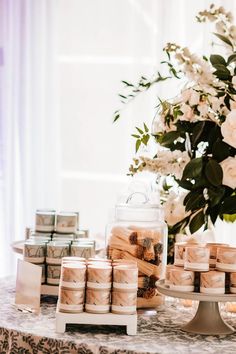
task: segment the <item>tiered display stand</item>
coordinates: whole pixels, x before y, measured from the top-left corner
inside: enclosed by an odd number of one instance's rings
[[[236,294],[232,294],[212,295],[202,293],[190,292],[186,292],[171,290],[169,286],[165,284],[163,279],[156,284],[159,292],[170,297],[199,301],[198,309],[193,319],[188,323],[181,328],[184,331],[198,334],[211,335],[222,335],[231,334],[235,332],[234,328],[227,324],[222,318],[219,309],[219,302],[236,302]]]

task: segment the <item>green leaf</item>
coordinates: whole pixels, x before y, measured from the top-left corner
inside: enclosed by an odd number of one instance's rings
[[[121,94],[118,95],[118,96],[124,99],[127,99],[127,97]]]
[[[140,138],[140,136],[135,134],[131,134],[132,137],[136,138]]]
[[[203,164],[202,162],[202,158],[201,157],[199,158],[195,158],[190,161],[185,167],[183,173],[182,181],[188,178],[193,179],[191,178],[195,178],[201,176]]]
[[[216,55],[211,55],[210,57],[210,61],[213,66],[215,66],[215,64],[221,64],[225,66],[227,65],[227,64],[225,60],[221,55],[218,55],[214,54]]]
[[[190,195],[190,197],[189,197],[185,207],[186,211],[194,211],[199,209],[205,206],[206,202],[203,195],[200,191],[193,191],[189,193]]]
[[[220,213],[221,214],[235,214],[236,212],[236,195],[232,195],[224,199],[224,201],[221,206]]]
[[[136,127],[137,131],[141,134],[145,133],[142,131],[144,130],[139,129],[141,128]]]
[[[202,140],[201,138],[201,134],[203,133],[206,122],[204,121],[200,122],[198,122],[195,126],[193,130],[192,141],[192,145],[196,146],[198,143],[198,142]]]
[[[227,158],[230,154],[230,146],[224,142],[220,139],[217,139],[213,145],[212,148],[212,153],[214,158],[219,162],[220,162]]]
[[[114,116],[113,121],[113,123],[117,121],[120,117],[120,113],[116,113]]]
[[[205,174],[208,180],[212,185],[216,186],[220,186],[222,183],[223,175],[223,171],[221,167],[217,161],[213,159],[210,159],[207,163],[205,167]]]
[[[215,66],[214,64],[214,69],[215,67],[216,71],[212,73],[218,78],[222,80],[229,80],[231,78],[231,74],[230,72],[224,65],[220,64],[216,64]]]
[[[144,123],[143,122],[145,132],[148,132],[149,130],[146,124]]]
[[[233,45],[231,41],[226,37],[218,33],[214,33],[215,36],[219,38],[219,39],[233,48]]]
[[[129,87],[133,87],[134,85],[130,83],[129,83],[126,81],[122,80],[121,82],[127,86]]]
[[[208,188],[208,191],[207,191],[209,198],[211,208],[212,208],[220,204],[222,199],[224,196],[225,191],[225,187],[220,187],[216,188]]]
[[[223,219],[228,222],[235,222],[236,220],[236,214],[223,214]]]
[[[231,64],[231,63],[236,61],[236,53],[233,54],[229,56],[227,61],[227,65]]]
[[[139,149],[141,144],[141,140],[137,140],[136,142],[135,151],[137,153]]]
[[[173,143],[178,137],[179,139],[180,133],[181,132],[175,131],[171,131],[162,135],[159,141],[161,145],[165,147],[169,147],[169,145]]]
[[[201,227],[205,222],[205,217],[203,212],[202,210],[199,212],[194,216],[193,217],[190,221],[189,228],[190,228],[190,232],[193,233],[194,233],[201,228]]]
[[[143,136],[142,139],[141,138],[143,144],[146,145],[147,145],[148,142],[150,137],[149,134],[147,134]]]

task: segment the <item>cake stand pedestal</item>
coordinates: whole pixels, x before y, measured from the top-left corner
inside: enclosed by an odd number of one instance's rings
[[[222,294],[217,295],[192,292],[186,292],[171,290],[169,286],[164,284],[164,279],[156,283],[159,292],[170,297],[194,300],[199,301],[198,309],[193,319],[188,323],[181,328],[184,331],[192,333],[207,335],[222,335],[231,334],[235,332],[234,328],[227,324],[222,318],[219,310],[219,306],[218,302],[236,302],[236,294]]]

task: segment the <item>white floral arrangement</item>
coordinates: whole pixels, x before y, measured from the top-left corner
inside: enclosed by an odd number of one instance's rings
[[[134,84],[124,81],[125,88],[120,96],[122,102],[126,104],[132,100],[139,94],[160,82],[171,79],[177,80],[181,79],[185,81],[180,92],[174,99],[168,100],[159,99],[158,111],[152,125],[151,131],[145,123],[141,128],[136,128],[137,132],[133,136],[136,140],[136,153],[142,145],[148,146],[152,138],[157,144],[156,155],[150,157],[144,156],[136,157],[130,168],[130,175],[146,170],[155,173],[159,179],[170,175],[178,187],[177,192],[170,188],[165,202],[166,220],[174,233],[180,232],[187,227],[192,234],[203,226],[207,229],[209,221],[214,224],[218,218],[232,222],[236,220],[236,27],[233,23],[233,16],[222,7],[211,5],[209,10],[201,11],[196,18],[198,22],[210,21],[214,23],[215,29],[214,33],[216,40],[221,42],[225,51],[225,55],[213,54],[208,57],[191,53],[188,48],[184,48],[169,42],[163,50],[168,58],[160,64],[169,70],[165,76],[158,71],[151,80],[142,76],[138,83]],[[114,121],[118,120],[122,111],[118,110],[114,115]]]

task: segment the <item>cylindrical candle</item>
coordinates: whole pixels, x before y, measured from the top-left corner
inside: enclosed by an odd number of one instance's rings
[[[117,266],[114,266],[113,271],[113,288],[118,289],[128,290],[129,289],[137,289],[138,285],[138,269],[136,266],[130,265],[121,265]]]
[[[221,270],[227,272],[236,272],[236,248],[232,247],[219,247],[221,248],[217,248],[217,256],[216,269]]]
[[[230,293],[234,293],[235,295],[236,291],[236,272],[232,272],[231,274],[230,272]]]
[[[53,211],[36,211],[36,216],[35,227],[36,231],[47,232],[55,231],[54,230],[55,224],[55,212]]]
[[[44,263],[45,259],[46,243],[46,241],[31,241],[29,240],[24,243],[24,249],[23,254],[24,252],[24,260],[28,262],[37,264]]]
[[[190,292],[194,291],[194,272],[192,271],[190,271],[179,268],[180,269],[170,269],[170,274],[169,285],[172,290],[183,291]]]
[[[75,233],[77,229],[77,214],[75,213],[66,213],[62,212],[64,213],[58,213],[56,217],[56,231],[60,233]]]
[[[69,289],[60,288],[59,293],[59,299],[58,304],[59,302],[59,310],[60,312],[73,313],[79,313],[83,311],[84,297],[84,291],[83,289],[79,290],[75,290]]]
[[[70,245],[69,242],[62,242],[52,241],[47,244],[47,250],[46,263],[49,264],[61,264],[63,256],[64,257],[69,256]]]
[[[185,249],[184,265],[184,269],[188,270],[201,271],[208,271],[209,269],[209,264],[210,252],[209,248],[201,246],[187,246]]]
[[[216,271],[211,271],[207,272],[201,273],[200,278],[200,291],[201,293],[214,294],[224,294],[225,292],[225,274],[224,272]]]
[[[86,291],[86,299],[85,308],[86,312],[95,313],[108,313],[110,310],[110,289],[93,289],[87,288]]]
[[[69,288],[76,289],[85,288],[86,272],[86,267],[84,264],[76,263],[64,263],[61,268],[61,278],[60,285],[65,288]]]
[[[216,266],[217,250],[217,248],[222,247],[226,247],[230,246],[228,244],[216,243],[207,243],[206,246],[207,247],[210,249],[210,257],[209,264],[210,268],[215,268]]]
[[[137,291],[128,292],[123,289],[114,289],[112,293],[112,312],[118,314],[123,314],[127,315],[136,313],[137,295]]]
[[[47,268],[47,284],[54,285],[59,285],[60,281],[61,267],[60,265],[48,265]]]
[[[112,268],[110,265],[104,264],[92,264],[87,266],[87,286],[88,288],[99,289],[109,289],[111,288],[112,274]]]
[[[183,266],[184,264],[184,258],[185,248],[187,244],[186,242],[181,242],[179,243],[175,243],[174,248],[174,265],[177,266]]]

